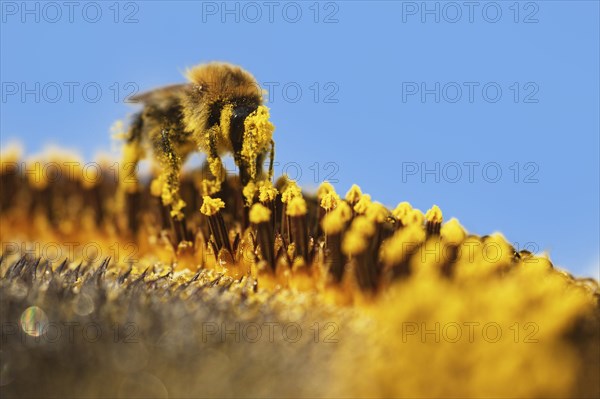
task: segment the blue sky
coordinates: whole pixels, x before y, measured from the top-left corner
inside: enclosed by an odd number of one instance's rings
[[[457,217],[469,231],[482,234],[500,231],[517,246],[549,252],[554,263],[580,274],[598,273],[599,255],[599,13],[598,1],[478,2],[314,2],[210,2],[190,1],[74,2],[72,7],[61,2],[1,2],[1,140],[2,146],[17,138],[31,154],[50,144],[79,150],[89,160],[98,150],[111,150],[109,127],[136,109],[123,101],[127,94],[182,80],[185,69],[203,61],[224,60],[245,66],[269,92],[269,105],[276,130],[278,174],[286,171],[307,188],[329,177],[342,194],[355,182],[376,199],[390,206],[406,199],[422,210],[438,203],[446,218]]]

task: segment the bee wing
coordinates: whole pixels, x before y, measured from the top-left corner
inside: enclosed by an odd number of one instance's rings
[[[162,87],[131,96],[127,98],[127,101],[131,103],[141,103],[145,105],[152,105],[160,108],[165,105],[173,103],[173,100],[177,100],[185,91],[189,86],[188,82],[183,84],[176,84]]]

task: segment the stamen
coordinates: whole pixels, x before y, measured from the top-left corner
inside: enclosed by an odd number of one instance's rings
[[[224,248],[232,255],[232,251],[226,226],[222,215],[220,209],[224,208],[225,206],[224,202],[218,198],[212,198],[209,196],[203,196],[203,203],[200,210],[201,213],[208,217],[210,231],[214,238],[218,252]],[[214,255],[217,256],[219,252]]]
[[[298,186],[295,181],[291,180],[287,180],[287,182],[283,189],[281,198],[282,204],[282,210],[281,231],[284,241],[289,241],[291,238],[290,222],[289,217],[287,214],[287,207],[289,202],[294,198],[301,195],[301,190]]]
[[[273,271],[275,270],[274,253],[274,236],[271,224],[271,219],[272,213],[270,209],[260,204],[254,204],[250,210],[249,216],[251,224],[254,224],[257,231],[257,238],[262,257],[269,265]]]
[[[371,196],[368,194],[363,194],[360,198],[356,203],[353,208],[356,213],[356,214],[361,215],[365,213],[369,207],[372,201],[371,200]]]
[[[384,264],[385,269],[389,272],[392,279],[399,277],[404,277],[409,275],[411,271],[409,261],[411,256],[416,253],[423,242],[425,241],[426,235],[423,227],[417,224],[413,224],[395,232],[392,237],[384,242],[381,249],[381,258]]]
[[[276,222],[277,204],[276,200],[279,193],[270,180],[266,180],[261,183],[259,190],[259,201],[271,211],[271,227],[273,232],[275,232]]]
[[[323,217],[321,224],[326,237],[325,245],[326,251],[325,257],[326,261],[326,266],[336,282],[340,282],[343,276],[344,268],[347,259],[342,253],[342,234],[352,217],[352,211],[349,205],[344,201],[340,201],[336,208]]]
[[[342,252],[351,258],[355,265],[355,277],[361,289],[373,292],[378,287],[380,274],[376,258],[373,256],[372,249],[369,245],[373,236],[376,232],[376,228],[372,221],[365,216],[357,216],[353,221],[349,230],[345,235],[342,242]]]
[[[359,186],[355,184],[353,184],[346,194],[345,197],[346,200],[352,208],[357,203],[362,196],[362,192]]]
[[[290,218],[291,234],[291,240],[295,245],[297,255],[303,257],[307,262],[309,252],[308,247],[309,241],[306,220],[307,207],[306,202],[301,195],[291,198],[287,204],[286,211],[286,215]]]
[[[433,205],[433,207],[426,212],[425,216],[426,224],[426,228],[428,236],[436,235],[440,234],[441,225],[443,220],[442,213],[441,209],[437,205]]]
[[[445,247],[443,263],[441,267],[441,274],[448,277],[453,277],[456,262],[458,258],[459,245],[463,242],[467,234],[456,218],[451,218],[450,220],[442,225],[440,231],[442,242]]]

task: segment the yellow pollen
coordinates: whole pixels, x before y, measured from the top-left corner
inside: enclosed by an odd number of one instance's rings
[[[291,199],[289,203],[287,204],[286,213],[289,216],[295,217],[304,216],[307,212],[307,207],[306,202],[302,196],[298,196]]]
[[[274,125],[269,121],[269,111],[267,107],[261,105],[244,120],[244,135],[242,147],[240,154],[248,169],[251,179],[255,179],[257,171],[256,168],[256,160],[259,155],[269,148],[271,142],[274,129]]]
[[[257,190],[256,186],[254,182],[250,181],[243,189],[242,192],[247,204],[252,204],[254,196]]]
[[[271,216],[271,210],[261,204],[256,203],[251,207],[249,214],[249,218],[251,223],[258,224],[269,221]]]
[[[461,243],[466,237],[466,232],[459,222],[456,218],[452,218],[441,226],[440,234],[442,239],[446,242],[450,244],[457,245]]]
[[[317,191],[317,198],[320,200],[326,195],[330,193],[335,191],[334,187],[327,181],[324,181],[319,187]]]
[[[286,186],[282,194],[282,201],[283,203],[287,203],[292,199],[296,197],[301,195],[301,190],[298,186],[295,181],[289,181]]]
[[[389,212],[386,207],[382,204],[378,202],[373,202],[368,206],[366,213],[367,218],[372,221],[376,223],[383,223],[388,218]]]
[[[427,222],[437,223],[441,223],[443,219],[441,210],[437,205],[433,205],[432,208],[427,211],[425,215],[425,218]]]
[[[403,217],[400,219],[403,225],[406,226],[415,224],[421,226],[424,222],[424,216],[422,212],[418,209],[412,209]]]
[[[358,201],[361,197],[362,196],[362,192],[359,186],[355,184],[353,184],[348,191],[345,196],[345,199],[350,203],[354,203]]]
[[[413,209],[409,202],[400,202],[392,212],[392,214],[396,219],[400,220],[405,216]]]
[[[342,244],[342,252],[347,255],[353,255],[361,253],[365,251],[367,247],[367,239],[363,235],[356,231],[352,230],[345,234]]]
[[[259,201],[263,203],[267,202],[271,202],[275,200],[278,193],[278,190],[274,187],[270,181],[266,181],[260,186],[259,191]]]
[[[219,212],[219,210],[225,207],[225,203],[219,198],[212,198],[209,196],[203,196],[203,203],[200,210],[201,213],[207,216],[212,216]]]
[[[369,207],[371,203],[371,196],[368,194],[363,194],[355,205],[353,210],[359,214],[364,214],[367,210]]]
[[[320,206],[326,210],[326,211],[330,211],[336,207],[340,199],[338,194],[332,191],[327,193],[322,196],[320,202]]]

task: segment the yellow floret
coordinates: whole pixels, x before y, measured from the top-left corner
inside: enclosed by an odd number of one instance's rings
[[[256,186],[254,182],[250,181],[243,189],[242,192],[247,204],[252,204],[254,196],[257,190]]]
[[[211,216],[216,214],[221,209],[225,207],[225,203],[219,198],[214,198],[214,199],[209,196],[203,196],[203,203],[200,210],[201,213],[207,216]]]
[[[296,197],[301,195],[301,190],[300,188],[295,181],[289,181],[283,191],[282,196],[282,201],[283,203],[287,203],[292,199]]]
[[[361,197],[362,196],[362,192],[359,186],[355,184],[353,184],[346,194],[345,198],[348,202],[353,204],[354,203],[358,201]]]
[[[336,234],[340,233],[343,229],[345,225],[345,221],[341,218],[339,213],[331,212],[324,217],[321,223],[324,233],[328,235],[332,234]]]
[[[275,200],[277,196],[278,192],[278,191],[269,180],[263,182],[259,189],[259,201],[263,203],[266,202],[271,202]]]
[[[369,207],[371,203],[371,196],[368,194],[363,194],[355,205],[353,210],[359,214],[364,214],[367,210]]]
[[[494,264],[499,267],[506,266],[512,262],[514,254],[514,248],[505,238],[501,233],[493,233],[486,238],[484,242],[483,251],[484,259],[488,262]]]
[[[10,143],[4,148],[0,151],[0,163],[2,167],[2,171],[10,170],[11,168],[16,167],[16,163],[21,159],[23,153],[23,149],[19,144],[15,143]]]
[[[291,199],[286,208],[286,215],[293,217],[303,216],[307,213],[307,208],[306,201],[300,195]]]
[[[339,213],[342,218],[346,221],[349,221],[353,216],[352,210],[348,203],[340,200],[334,210],[334,212]]]
[[[322,196],[320,202],[320,206],[327,211],[334,209],[337,205],[340,199],[339,195],[333,191],[327,193]]]
[[[356,232],[366,237],[372,236],[375,232],[375,226],[372,221],[365,216],[359,216],[354,219],[351,226],[351,230]]]
[[[317,191],[317,198],[320,200],[326,195],[330,193],[335,191],[334,187],[327,181],[324,181],[319,187]]]
[[[271,216],[271,210],[259,203],[253,205],[249,213],[249,218],[251,223],[257,224],[269,221]]]
[[[460,225],[459,221],[455,218],[451,218],[448,222],[444,223],[441,228],[440,234],[443,240],[447,243],[454,245],[458,245],[464,240],[466,236],[466,232],[464,228]]]
[[[395,232],[393,236],[384,242],[381,249],[381,257],[384,263],[391,265],[401,262],[405,257],[425,240],[426,235],[425,230],[420,226],[416,225],[412,225]]]
[[[407,212],[407,214],[400,219],[402,223],[402,224],[406,226],[415,224],[416,225],[422,225],[424,222],[424,214],[418,209],[411,209],[411,210]]]
[[[378,202],[374,202],[369,205],[366,211],[367,218],[372,221],[378,223],[383,223],[388,218],[389,212],[386,207],[382,204]]]
[[[340,204],[333,210],[324,216],[321,224],[325,234],[337,234],[341,232],[346,224],[352,216],[351,210],[350,209],[346,202],[340,202]]]
[[[342,244],[342,252],[347,255],[353,255],[361,253],[365,251],[367,247],[368,241],[359,231],[352,230],[345,234]]]
[[[203,196],[206,195],[211,195],[220,191],[221,187],[221,183],[213,180],[203,179],[200,183],[200,192]]]
[[[407,202],[406,201],[398,204],[396,207],[392,212],[392,214],[396,219],[401,220],[405,216],[413,209],[411,205]]]
[[[179,220],[181,220],[183,217],[182,209],[186,206],[186,204],[182,199],[178,199],[172,204],[171,213],[170,211],[171,216]]]
[[[433,205],[432,208],[427,211],[425,215],[425,218],[427,222],[436,223],[441,223],[443,219],[441,210],[437,205]]]

